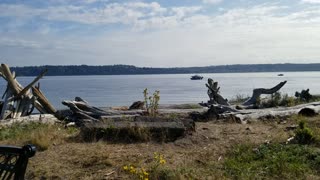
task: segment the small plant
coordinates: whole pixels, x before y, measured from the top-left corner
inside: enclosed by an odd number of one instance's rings
[[[144,180],[153,179],[173,179],[174,173],[170,170],[162,167],[166,164],[166,161],[163,154],[162,154],[155,152],[154,155],[153,160],[149,169],[150,170],[146,170],[146,168],[141,167],[137,167],[129,164],[122,167],[122,170],[133,177],[135,177],[138,179]]]
[[[155,169],[159,166],[163,164],[166,164],[166,160],[165,160],[163,155],[159,153],[155,152],[154,155],[155,166],[151,169]]]
[[[138,178],[138,179],[145,180],[149,180],[149,173],[143,168],[138,168],[132,165],[126,165],[124,166],[123,167],[123,171],[124,171],[129,174]]]
[[[299,124],[299,126],[295,133],[295,137],[294,140],[299,144],[309,144],[314,142],[315,141],[315,137],[313,131],[307,127],[306,128],[306,124],[305,121],[300,121]]]
[[[152,116],[156,116],[157,112],[158,112],[160,96],[160,91],[156,90],[153,94],[153,96],[149,96],[148,93],[148,89],[146,88],[143,92],[144,96],[144,100],[146,108],[148,114]]]
[[[297,103],[298,105],[298,103],[294,97],[287,95],[289,94],[284,94],[281,99],[280,104],[280,106],[284,106],[289,107],[295,106]]]
[[[239,104],[243,103],[244,102],[250,98],[249,96],[241,94],[237,94],[234,98],[230,100],[230,103]]]
[[[263,99],[261,99],[257,100],[256,106],[260,108],[268,108],[281,106],[290,107],[303,103],[299,98],[297,98],[290,96],[287,94],[281,94],[280,92],[276,92],[276,93],[270,95]]]

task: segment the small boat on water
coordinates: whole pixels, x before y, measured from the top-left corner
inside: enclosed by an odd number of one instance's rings
[[[193,80],[202,80],[203,78],[204,77],[197,75],[192,76],[190,79]]]
[[[278,76],[284,76],[284,74],[278,74]]]

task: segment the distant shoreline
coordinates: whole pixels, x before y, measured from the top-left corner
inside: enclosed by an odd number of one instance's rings
[[[73,65],[59,66],[61,65],[53,66],[38,66],[16,67],[10,68],[19,76],[35,76],[42,72],[44,69],[48,69],[46,76],[73,76],[96,75],[136,75],[177,74],[195,74],[218,73],[242,73],[275,72],[279,73],[292,72],[315,72],[320,71],[320,63],[315,63],[311,64],[250,64],[222,65],[216,66],[194,67],[181,67],[167,68],[145,67],[138,67],[130,65],[110,65],[100,66],[78,65],[80,66]]]

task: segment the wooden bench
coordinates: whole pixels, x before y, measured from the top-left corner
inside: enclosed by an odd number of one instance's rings
[[[22,147],[4,146],[0,146],[0,179],[3,180],[7,180],[11,179],[18,180],[23,180],[26,170],[29,158],[35,155],[36,151],[36,147],[32,145],[26,145]]]

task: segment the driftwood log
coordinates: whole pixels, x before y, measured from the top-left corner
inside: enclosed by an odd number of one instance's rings
[[[272,88],[268,89],[262,88],[254,89],[253,92],[252,97],[242,104],[245,106],[247,106],[255,104],[262,94],[271,94],[275,93],[281,89],[287,82],[288,81],[285,81],[281,82],[277,85]]]
[[[230,106],[230,105],[227,99],[223,97],[220,93],[220,87],[218,86],[218,82],[214,82],[210,77],[206,86],[208,89],[207,93],[209,97],[209,99],[208,103],[201,103],[199,104],[205,106],[209,107],[216,104],[226,106]],[[250,106],[255,105],[257,101],[263,93],[264,94],[271,94],[275,93],[281,89],[286,83],[288,81],[283,81],[274,87],[269,89],[263,88],[258,88],[253,90],[253,93],[251,98],[250,98],[241,105],[243,106],[247,106],[244,108],[249,108]]]
[[[7,86],[2,98],[3,100],[0,117],[1,120],[11,118],[18,118],[29,115],[33,112],[34,107],[38,109],[39,112],[44,113],[55,114],[56,110],[55,109],[44,95],[39,88],[32,87],[48,72],[45,70],[39,75],[30,83],[24,88],[16,79],[15,72],[11,72],[9,66],[5,64],[1,64],[0,71],[0,75],[7,82]]]
[[[234,120],[240,123],[245,123],[249,120],[265,120],[284,119],[292,115],[315,116],[320,113],[320,102],[314,102],[312,103],[304,104],[291,107],[279,107],[275,108],[255,109],[250,109],[236,110],[233,106],[213,105],[205,112],[201,113],[202,112],[194,112],[189,114],[192,119],[196,121],[200,121],[204,122],[216,120]]]
[[[70,109],[71,113],[66,112],[60,113],[59,112],[60,116],[59,119],[65,119],[69,121],[78,123],[78,125],[82,125],[83,123],[90,122],[98,122],[106,118],[130,117],[134,117],[139,116],[144,112],[142,110],[138,111],[131,111],[109,110],[104,110],[97,107],[92,106],[86,101],[79,97],[76,97],[74,101],[65,100],[61,103],[66,106]]]
[[[229,105],[228,100],[224,98],[220,95],[220,87],[218,87],[218,82],[214,82],[210,77],[207,84],[206,85],[207,89],[208,87],[208,93],[207,91],[209,98],[208,104],[212,104]]]

